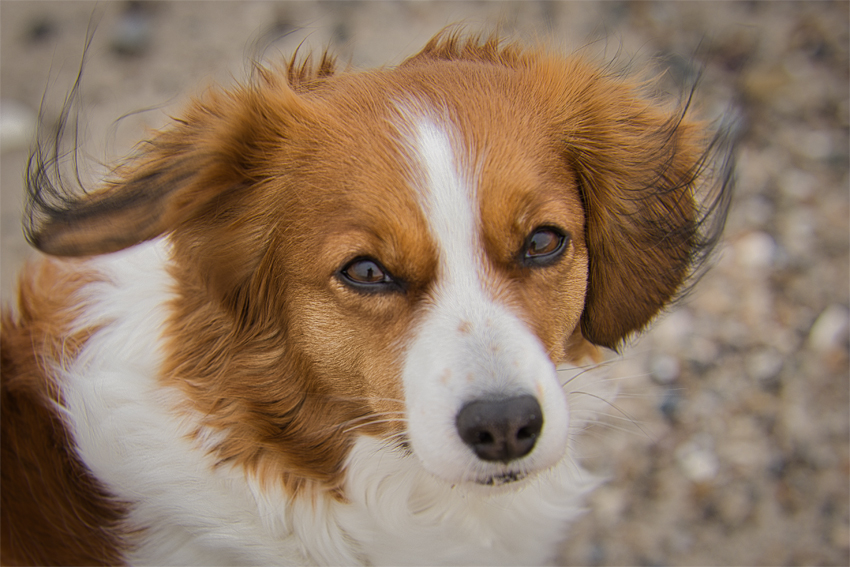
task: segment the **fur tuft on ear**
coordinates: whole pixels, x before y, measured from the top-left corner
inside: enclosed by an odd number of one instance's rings
[[[303,103],[286,85],[266,83],[246,86],[230,94],[214,90],[192,102],[182,115],[140,147],[136,155],[114,170],[98,189],[88,192],[77,174],[69,181],[62,171],[66,128],[73,125],[75,139],[77,123],[69,124],[70,110],[75,103],[78,81],[63,110],[55,136],[39,138],[28,163],[25,232],[29,241],[44,253],[60,256],[80,256],[101,254],[116,251],[174,230],[214,200],[223,198],[254,181],[251,164],[260,143],[273,137],[290,116],[299,113]],[[256,116],[267,110],[267,104],[259,101],[267,97],[280,103],[278,116]],[[76,140],[70,151],[76,164]],[[259,93],[261,89],[277,91],[272,95]],[[257,131],[256,124],[266,125],[267,131]]]
[[[588,290],[580,327],[590,342],[617,350],[629,336],[643,329],[658,312],[689,289],[688,281],[700,275],[702,266],[717,243],[724,226],[732,192],[731,135],[723,127],[712,137],[706,124],[687,119],[690,97],[678,110],[666,112],[655,102],[642,99],[634,86],[622,79],[607,77],[573,59],[570,69],[558,68],[558,109],[557,130],[563,141],[565,156],[577,178],[586,212],[586,239],[589,255]]]
[[[191,103],[171,124],[140,145],[135,155],[114,170],[96,190],[88,192],[76,171],[78,117],[75,112],[79,96],[79,76],[68,98],[53,136],[40,136],[28,164],[25,233],[32,245],[46,253],[59,256],[85,256],[114,252],[164,234],[170,234],[173,253],[181,257],[181,263],[192,268],[227,306],[244,312],[242,296],[267,248],[270,235],[263,233],[272,223],[250,223],[243,220],[257,214],[256,189],[268,180],[266,157],[275,152],[295,124],[309,124],[314,109],[285,79],[291,75],[300,87],[333,72],[331,59],[323,58],[319,69],[311,74],[306,63],[298,68],[293,60],[288,73],[281,74],[258,69],[253,81],[227,92],[213,89]],[[70,154],[74,167],[68,175],[65,161]],[[62,147],[72,142],[70,151]]]

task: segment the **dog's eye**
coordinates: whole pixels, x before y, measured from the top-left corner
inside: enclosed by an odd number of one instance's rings
[[[380,263],[370,258],[356,258],[345,265],[339,272],[342,282],[360,291],[373,292],[389,291],[400,287],[396,281]]]
[[[569,243],[569,236],[554,228],[550,227],[539,227],[527,237],[521,256],[521,262],[528,266],[545,266],[554,263],[562,254]]]

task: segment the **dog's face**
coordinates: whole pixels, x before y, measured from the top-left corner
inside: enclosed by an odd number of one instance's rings
[[[291,66],[283,74],[263,73],[257,84],[227,93],[213,93],[193,105],[174,127],[159,134],[139,159],[119,171],[111,187],[49,217],[33,240],[46,252],[75,255],[108,252],[160,234],[170,234],[177,291],[163,382],[182,388],[209,426],[225,432],[216,450],[222,460],[240,463],[298,486],[307,478],[334,486],[344,472],[346,453],[357,434],[378,435],[412,452],[429,472],[451,483],[504,484],[551,466],[564,457],[570,413],[554,365],[581,362],[592,343],[612,347],[645,324],[677,292],[698,246],[693,189],[702,155],[698,129],[641,101],[627,84],[603,76],[582,62],[442,38],[397,69],[336,76],[324,63],[316,72]]]

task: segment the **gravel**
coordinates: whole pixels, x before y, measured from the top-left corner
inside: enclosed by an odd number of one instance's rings
[[[591,497],[588,514],[575,525],[559,559],[564,564],[621,565],[850,565],[850,411],[850,310],[850,186],[848,182],[850,116],[848,2],[454,2],[358,2],[337,3],[195,2],[174,3],[0,2],[0,166],[2,229],[2,298],[9,299],[14,272],[31,253],[19,234],[20,199],[27,144],[45,87],[44,116],[48,124],[55,120],[78,66],[89,21],[100,20],[88,57],[83,90],[92,175],[99,173],[97,161],[124,154],[150,128],[163,124],[170,108],[200,85],[246,76],[246,62],[259,52],[269,34],[283,37],[264,50],[267,58],[292,52],[302,40],[309,49],[327,46],[356,68],[394,63],[415,51],[443,25],[462,20],[472,29],[499,22],[504,32],[521,38],[545,37],[563,51],[579,49],[637,71],[667,70],[662,85],[675,96],[701,72],[696,108],[707,117],[732,116],[740,138],[737,156],[737,191],[719,255],[694,292],[611,364],[622,391],[609,417],[593,427],[581,442],[585,466],[611,479]]]

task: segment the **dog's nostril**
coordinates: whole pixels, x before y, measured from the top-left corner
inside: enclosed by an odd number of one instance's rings
[[[494,438],[489,432],[485,431],[480,431],[477,435],[477,444],[488,444],[494,442]]]
[[[536,436],[537,432],[534,431],[534,428],[524,427],[517,432],[517,438],[522,440],[523,439],[527,439],[532,438]]]
[[[482,460],[507,462],[527,455],[533,448],[542,429],[543,423],[542,411],[538,402],[533,396],[525,395],[501,400],[480,400],[471,402],[465,405],[458,414],[456,421],[456,427],[461,438]]]

